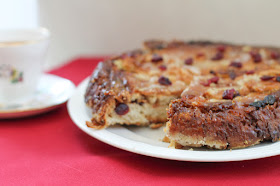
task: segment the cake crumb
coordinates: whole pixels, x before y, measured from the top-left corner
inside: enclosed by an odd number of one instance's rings
[[[166,136],[162,139],[162,142],[170,143],[170,139]]]

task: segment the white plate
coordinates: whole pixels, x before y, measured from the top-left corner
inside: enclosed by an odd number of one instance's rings
[[[78,88],[74,94],[70,99],[67,106],[71,118],[80,129],[89,135],[99,140],[116,147],[132,152],[140,154],[159,158],[185,161],[208,162],[216,162],[237,161],[255,159],[273,156],[280,154],[280,142],[265,142],[249,148],[232,150],[212,150],[204,148],[193,148],[193,150],[172,149],[168,148],[168,144],[160,141],[164,136],[163,128],[157,129],[151,129],[147,127],[130,127],[118,126],[100,130],[91,129],[86,126],[85,122],[90,120],[91,116],[89,109],[85,106],[84,99],[84,93],[89,79],[85,79],[78,87]]]
[[[71,81],[54,75],[49,74],[45,74],[40,78],[39,86],[36,92],[31,96],[19,104],[5,105],[0,105],[0,119],[18,118],[23,117],[40,114],[49,111],[58,107],[65,102],[71,97],[75,90],[75,85]]]

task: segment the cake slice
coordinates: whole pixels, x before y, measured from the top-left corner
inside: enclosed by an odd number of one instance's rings
[[[242,148],[254,145],[264,141],[278,141],[280,137],[280,109],[279,105],[280,87],[280,56],[279,50],[274,48],[254,47],[247,47],[224,45],[221,50],[217,47],[217,55],[220,53],[223,57],[217,60],[211,60],[213,65],[208,67],[206,65],[200,68],[201,72],[199,76],[194,77],[190,84],[183,92],[180,98],[172,101],[169,107],[168,114],[168,121],[165,129],[168,137],[171,141],[171,146],[180,147],[185,146],[198,147],[205,146],[216,149],[227,149]]]
[[[187,85],[191,82],[192,78],[198,71],[190,65],[186,65],[184,60],[190,58],[192,53],[184,53],[178,48],[185,45],[181,42],[173,42],[169,43],[160,41],[149,41],[144,43],[145,48],[140,50],[136,50],[114,57],[99,64],[92,76],[85,94],[85,99],[86,103],[92,110],[93,116],[90,122],[87,122],[87,126],[99,129],[113,125],[119,124],[157,127],[166,122],[167,118],[166,110],[171,100],[178,98]]]

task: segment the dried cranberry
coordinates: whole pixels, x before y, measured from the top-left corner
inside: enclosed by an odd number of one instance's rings
[[[280,58],[280,54],[277,52],[271,52],[271,58],[277,60],[275,59],[279,59]]]
[[[225,52],[226,46],[224,45],[219,45],[217,48],[218,51],[221,52]]]
[[[241,95],[236,91],[234,90],[236,89],[227,89],[229,90],[225,90],[223,93],[222,98],[225,99],[230,99],[231,100],[235,97],[239,95]]]
[[[118,115],[124,115],[128,113],[129,112],[129,108],[127,104],[121,103],[120,103],[116,106],[115,111]]]
[[[160,65],[158,68],[162,71],[168,70],[166,69],[168,68],[164,65]]]
[[[210,73],[214,75],[216,75],[216,72],[212,70],[210,70]]]
[[[153,54],[151,61],[154,62],[159,62],[163,60],[162,56],[161,56],[157,54]]]
[[[213,83],[217,84],[219,80],[219,77],[215,76],[215,77],[209,79],[208,81],[211,81],[209,82]]]
[[[204,57],[206,55],[203,53],[198,53],[196,56],[197,58]]]
[[[270,80],[274,78],[274,76],[265,75],[260,78],[262,81],[266,81]]]
[[[252,74],[256,73],[255,72],[254,70],[250,70],[245,72],[247,75]]]
[[[280,82],[280,76],[277,76],[276,79],[277,82]]]
[[[258,63],[262,61],[262,58],[260,54],[256,52],[250,52],[250,54],[252,58],[255,63]]]
[[[184,62],[186,65],[192,65],[193,63],[193,59],[191,58],[186,59]]]
[[[214,61],[223,59],[224,56],[222,52],[217,52],[211,59],[211,60],[215,60]]]
[[[158,82],[162,85],[171,85],[172,83],[169,79],[169,78],[163,76],[159,76],[161,77],[158,79]]]
[[[213,77],[207,80],[207,82],[201,82],[201,85],[206,86],[210,86],[211,83],[213,83],[217,84],[219,80],[219,77],[215,76],[216,77]]]
[[[231,62],[229,66],[236,67],[237,68],[241,68],[242,67],[242,63],[240,62],[234,61],[232,62]]]
[[[206,86],[208,86],[206,87],[210,86],[211,82],[207,81],[208,82],[200,82],[201,85]]]

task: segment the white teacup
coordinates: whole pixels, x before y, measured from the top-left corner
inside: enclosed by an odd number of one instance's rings
[[[46,53],[49,41],[50,34],[48,30],[44,28],[39,28],[35,29],[26,29],[4,30],[0,30],[0,106],[5,105],[22,103],[34,94],[38,85],[41,76],[43,72],[43,64],[45,60]]]

